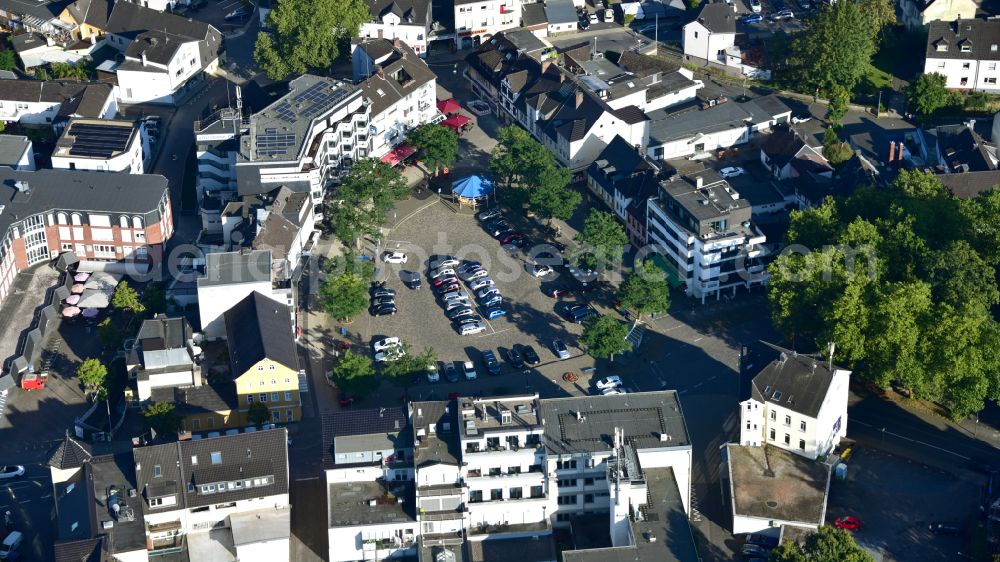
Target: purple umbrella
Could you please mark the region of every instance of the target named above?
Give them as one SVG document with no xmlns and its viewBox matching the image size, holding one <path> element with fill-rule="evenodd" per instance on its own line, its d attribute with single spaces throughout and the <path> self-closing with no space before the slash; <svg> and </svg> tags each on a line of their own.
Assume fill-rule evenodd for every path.
<svg viewBox="0 0 1000 562">
<path fill-rule="evenodd" d="M 83 310 L 81 315 L 86 318 L 94 318 L 98 316 L 99 310 L 95 308 L 87 308 Z"/>
<path fill-rule="evenodd" d="M 81 296 L 76 294 L 73 294 L 69 296 L 63 301 L 67 304 L 71 305 L 75 305 L 80 302 Z"/>
<path fill-rule="evenodd" d="M 79 294 L 83 293 L 85 289 L 85 285 L 81 283 L 82 284 L 76 284 L 72 285 L 71 289 L 71 293 L 75 294 Z"/>
<path fill-rule="evenodd" d="M 77 316 L 81 313 L 81 309 L 75 306 L 70 306 L 63 309 L 62 312 L 63 317 L 69 318 Z"/>
<path fill-rule="evenodd" d="M 90 276 L 90 273 L 80 272 L 82 273 L 77 273 L 73 278 L 75 282 L 84 282 L 88 280 Z"/>
</svg>

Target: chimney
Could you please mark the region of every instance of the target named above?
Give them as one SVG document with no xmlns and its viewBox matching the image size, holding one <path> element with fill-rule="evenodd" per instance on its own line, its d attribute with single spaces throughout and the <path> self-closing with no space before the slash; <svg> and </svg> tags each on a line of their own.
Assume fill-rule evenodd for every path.
<svg viewBox="0 0 1000 562">
<path fill-rule="evenodd" d="M 891 164 L 890 165 L 894 162 L 895 156 L 895 141 L 890 141 L 890 149 L 888 159 L 888 164 Z"/>
<path fill-rule="evenodd" d="M 584 97 L 582 90 L 577 90 L 575 93 L 575 107 L 578 109 L 582 106 Z"/>
<path fill-rule="evenodd" d="M 377 33 L 379 34 L 377 36 L 379 40 L 384 38 L 384 35 L 383 30 L 379 29 Z"/>
<path fill-rule="evenodd" d="M 147 59 L 145 51 L 142 51 L 141 54 L 141 60 L 142 66 L 146 66 L 147 64 Z"/>
<path fill-rule="evenodd" d="M 701 189 L 703 186 L 703 177 L 701 176 L 696 176 L 695 180 L 696 188 Z"/>
</svg>

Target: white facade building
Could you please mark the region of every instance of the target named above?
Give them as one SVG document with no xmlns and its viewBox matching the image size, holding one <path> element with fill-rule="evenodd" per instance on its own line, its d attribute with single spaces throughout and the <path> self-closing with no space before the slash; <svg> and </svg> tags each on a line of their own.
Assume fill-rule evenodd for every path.
<svg viewBox="0 0 1000 562">
<path fill-rule="evenodd" d="M 431 13 L 431 3 L 427 0 L 367 0 L 366 3 L 372 16 L 370 21 L 362 23 L 358 36 L 366 39 L 376 39 L 399 40 L 409 46 L 419 57 L 426 57 L 428 42 L 430 38 L 432 18 Z"/>
<path fill-rule="evenodd" d="M 928 27 L 928 33 L 924 69 L 925 74 L 935 73 L 945 76 L 947 88 L 992 93 L 1000 92 L 1000 67 L 1000 20 L 959 19 L 950 21 L 932 21 Z M 961 14 L 971 16 L 975 14 Z"/>
<path fill-rule="evenodd" d="M 521 0 L 457 0 L 454 4 L 454 15 L 457 48 L 465 49 L 479 46 L 486 38 L 498 32 L 508 29 L 519 27 L 521 23 Z"/>
<path fill-rule="evenodd" d="M 753 380 L 751 397 L 740 403 L 741 432 L 740 445 L 758 447 L 765 443 L 814 460 L 831 452 L 846 435 L 849 381 L 851 373 L 819 358 L 797 354 L 793 351 L 772 346 L 779 354 L 779 358 L 767 365 Z"/>
<path fill-rule="evenodd" d="M 144 128 L 131 121 L 117 120 L 72 119 L 57 142 L 51 158 L 53 169 L 72 169 L 139 174 L 144 174 L 144 161 L 150 153 L 149 140 Z"/>
<path fill-rule="evenodd" d="M 274 288 L 272 273 L 272 253 L 266 250 L 245 251 L 210 253 L 206 255 L 205 274 L 197 279 L 197 291 L 201 329 L 207 339 L 211 340 L 225 337 L 224 313 L 254 291 L 295 309 L 291 290 Z"/>
<path fill-rule="evenodd" d="M 734 296 L 738 287 L 749 288 L 766 283 L 768 276 L 760 259 L 764 251 L 765 236 L 751 222 L 751 205 L 713 170 L 705 170 L 681 177 L 675 176 L 661 183 L 658 197 L 650 199 L 647 206 L 647 239 L 664 256 L 671 267 L 667 275 L 686 284 L 686 294 L 704 301 L 707 296 L 715 295 L 718 300 L 724 290 L 731 289 Z"/>
<path fill-rule="evenodd" d="M 696 19 L 684 25 L 683 30 L 683 49 L 685 56 L 692 57 L 722 64 L 727 64 L 727 50 L 735 46 L 736 34 L 735 26 L 736 20 L 735 6 L 724 2 L 704 4 Z"/>
<path fill-rule="evenodd" d="M 113 119 L 117 113 L 117 86 L 101 82 L 82 82 L 66 80 L 39 81 L 35 80 L 3 80 L 0 90 L 0 121 L 20 123 L 24 125 L 50 125 L 57 127 L 66 119 L 73 117 L 85 117 L 101 119 Z"/>
</svg>

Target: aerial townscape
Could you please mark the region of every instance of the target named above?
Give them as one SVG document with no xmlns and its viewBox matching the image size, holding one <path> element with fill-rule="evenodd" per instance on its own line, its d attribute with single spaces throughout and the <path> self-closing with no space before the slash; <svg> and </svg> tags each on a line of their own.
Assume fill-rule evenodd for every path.
<svg viewBox="0 0 1000 562">
<path fill-rule="evenodd" d="M 0 0 L 0 562 L 1000 562 L 1000 0 Z"/>
</svg>

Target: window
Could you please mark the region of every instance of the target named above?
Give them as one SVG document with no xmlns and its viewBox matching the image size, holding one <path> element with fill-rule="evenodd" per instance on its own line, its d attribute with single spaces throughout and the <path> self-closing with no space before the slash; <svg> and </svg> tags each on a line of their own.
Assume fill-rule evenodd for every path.
<svg viewBox="0 0 1000 562">
<path fill-rule="evenodd" d="M 994 71 L 996 70 L 996 63 L 994 62 L 990 63 L 989 63 L 987 67 L 987 70 Z"/>
<path fill-rule="evenodd" d="M 590 486 L 594 484 L 594 479 L 592 478 L 584 478 L 584 485 L 586 486 Z"/>
<path fill-rule="evenodd" d="M 790 426 L 791 424 L 791 417 L 790 415 L 786 415 L 785 418 L 785 424 L 786 426 Z"/>
<path fill-rule="evenodd" d="M 805 421 L 801 421 L 800 424 L 800 431 L 806 431 L 806 423 Z"/>
<path fill-rule="evenodd" d="M 589 503 L 594 503 L 594 494 L 584 494 L 584 502 L 582 502 L 586 504 Z"/>
<path fill-rule="evenodd" d="M 699 33 L 700 32 L 696 31 L 694 33 L 694 37 L 696 40 L 699 36 Z"/>
<path fill-rule="evenodd" d="M 776 437 L 775 436 L 775 430 L 773 429 L 771 429 L 769 435 L 769 439 L 772 441 L 774 441 Z"/>
<path fill-rule="evenodd" d="M 263 371 L 264 369 L 263 365 L 258 365 L 257 370 L 259 371 Z M 260 383 L 262 385 L 264 384 L 262 380 Z"/>
<path fill-rule="evenodd" d="M 154 477 L 161 477 L 162 475 L 162 469 L 161 465 L 157 464 L 158 465 L 154 465 L 153 469 Z"/>
<path fill-rule="evenodd" d="M 265 393 L 261 393 L 259 396 L 259 401 L 262 402 L 267 402 L 267 394 Z"/>
<path fill-rule="evenodd" d="M 960 80 L 960 86 L 966 86 L 968 83 L 968 77 L 962 77 Z"/>
<path fill-rule="evenodd" d="M 502 495 L 502 489 L 492 489 L 490 492 L 490 499 L 493 500 L 501 500 L 503 496 Z"/>
<path fill-rule="evenodd" d="M 530 491 L 530 497 L 535 498 L 541 498 L 544 494 L 543 490 L 543 486 L 537 485 L 539 486 L 531 486 Z"/>
<path fill-rule="evenodd" d="M 213 465 L 222 463 L 222 458 L 221 451 L 215 451 L 217 452 L 212 452 L 210 453 L 211 463 Z"/>
<path fill-rule="evenodd" d="M 776 421 L 776 413 L 773 409 L 770 413 L 770 418 L 772 421 Z"/>
<path fill-rule="evenodd" d="M 292 401 L 293 399 L 293 394 L 291 391 L 287 391 L 284 393 L 284 397 L 285 401 Z"/>
<path fill-rule="evenodd" d="M 801 440 L 800 438 L 799 442 L 799 446 L 800 450 L 805 450 L 805 440 Z"/>
<path fill-rule="evenodd" d="M 970 69 L 971 65 L 971 63 L 963 63 L 962 66 L 963 69 Z"/>
<path fill-rule="evenodd" d="M 989 84 L 997 84 L 997 78 L 995 77 L 986 77 L 988 78 L 984 78 L 984 83 Z"/>
<path fill-rule="evenodd" d="M 790 435 L 786 433 L 785 435 L 784 433 L 784 441 L 785 445 L 790 445 Z"/>
<path fill-rule="evenodd" d="M 945 62 L 942 61 L 937 64 L 937 68 L 940 69 L 944 69 L 945 67 Z"/>
<path fill-rule="evenodd" d="M 287 411 L 286 409 L 286 422 L 290 422 L 294 421 L 294 412 L 292 409 L 288 409 Z"/>
<path fill-rule="evenodd" d="M 277 423 L 281 421 L 280 416 L 280 411 L 276 410 L 274 410 L 270 413 L 272 413 L 272 420 Z"/>
<path fill-rule="evenodd" d="M 557 504 L 562 505 L 577 505 L 577 495 L 573 495 L 565 496 L 559 496 L 557 499 Z"/>
<path fill-rule="evenodd" d="M 192 420 L 192 427 L 195 431 L 200 429 L 200 419 L 196 418 Z"/>
<path fill-rule="evenodd" d="M 269 364 L 269 370 L 275 370 L 276 368 L 274 364 Z M 272 378 L 272 384 L 275 384 L 275 382 Z"/>
<path fill-rule="evenodd" d="M 514 487 L 509 489 L 509 499 L 519 499 L 523 498 L 523 488 L 519 487 Z"/>
<path fill-rule="evenodd" d="M 280 400 L 280 393 L 276 392 L 272 392 L 271 395 L 271 400 L 272 402 L 276 402 Z"/>
<path fill-rule="evenodd" d="M 247 395 L 246 400 L 247 400 L 247 404 L 252 404 L 254 400 L 254 396 L 252 395 Z"/>
<path fill-rule="evenodd" d="M 471 490 L 470 493 L 470 503 L 478 503 L 483 501 L 483 495 L 481 490 Z"/>
<path fill-rule="evenodd" d="M 191 458 L 191 464 L 193 465 L 197 465 L 198 463 L 198 459 L 197 455 L 192 455 Z"/>
</svg>

